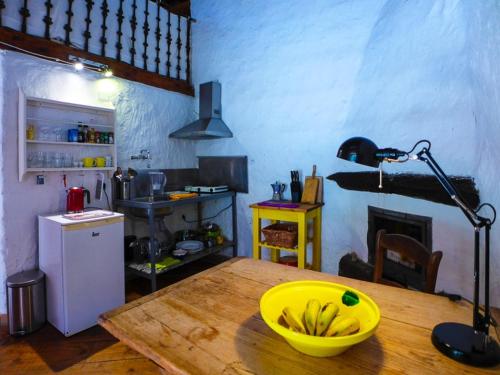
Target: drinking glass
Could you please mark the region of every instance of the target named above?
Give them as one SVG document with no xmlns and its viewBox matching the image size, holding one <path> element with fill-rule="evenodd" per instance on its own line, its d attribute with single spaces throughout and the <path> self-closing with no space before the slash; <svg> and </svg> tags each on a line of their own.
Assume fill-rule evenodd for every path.
<svg viewBox="0 0 500 375">
<path fill-rule="evenodd" d="M 45 126 L 44 126 L 40 128 L 39 137 L 40 140 L 44 141 L 48 141 L 50 138 L 50 131 L 49 127 Z"/>
<path fill-rule="evenodd" d="M 62 128 L 55 128 L 53 131 L 54 136 L 53 134 L 54 139 L 56 142 L 60 142 L 64 141 L 64 133 Z"/>
<path fill-rule="evenodd" d="M 43 161 L 44 159 L 43 165 L 44 167 L 49 168 L 54 168 L 55 160 L 55 153 L 53 152 L 43 152 L 44 156 Z"/>
<path fill-rule="evenodd" d="M 34 168 L 35 166 L 34 167 L 35 152 L 29 152 L 27 156 L 27 167 L 30 168 Z"/>
<path fill-rule="evenodd" d="M 33 168 L 39 168 L 43 167 L 44 161 L 44 153 L 41 151 L 36 151 L 38 152 L 34 152 L 33 164 Z"/>
<path fill-rule="evenodd" d="M 57 151 L 54 155 L 53 162 L 53 167 L 57 168 L 61 168 L 64 166 L 63 161 L 63 154 L 58 152 Z"/>
</svg>

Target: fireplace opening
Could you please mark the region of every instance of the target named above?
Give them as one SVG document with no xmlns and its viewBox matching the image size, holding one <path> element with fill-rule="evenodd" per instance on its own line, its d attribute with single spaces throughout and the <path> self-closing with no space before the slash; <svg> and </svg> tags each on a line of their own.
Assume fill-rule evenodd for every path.
<svg viewBox="0 0 500 375">
<path fill-rule="evenodd" d="M 431 253 L 432 249 L 432 218 L 428 217 L 395 211 L 377 208 L 378 207 L 368 206 L 368 229 L 367 236 L 368 258 L 368 263 L 373 266 L 375 261 L 376 234 L 378 230 L 384 229 L 390 234 L 403 234 L 411 237 L 422 243 Z M 422 289 L 425 281 L 425 274 L 422 268 L 406 259 L 400 258 L 399 254 L 392 252 L 389 248 L 384 258 L 383 273 L 383 277 L 398 282 L 411 288 Z"/>
</svg>

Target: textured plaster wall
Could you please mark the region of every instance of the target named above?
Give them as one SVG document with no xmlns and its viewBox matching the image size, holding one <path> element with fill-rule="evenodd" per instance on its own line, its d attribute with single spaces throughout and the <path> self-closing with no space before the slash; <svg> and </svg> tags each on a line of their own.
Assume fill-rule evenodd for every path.
<svg viewBox="0 0 500 375">
<path fill-rule="evenodd" d="M 26 95 L 89 105 L 116 108 L 116 140 L 118 156 L 118 163 L 121 167 L 146 168 L 147 163 L 143 161 L 130 161 L 130 155 L 138 154 L 141 149 L 149 149 L 153 158 L 150 162 L 151 168 L 179 168 L 196 166 L 194 143 L 169 140 L 167 134 L 193 119 L 194 98 L 119 79 L 104 79 L 93 73 L 76 73 L 70 68 L 14 52 L 0 53 L 1 80 L 0 86 L 1 90 L 0 109 L 2 127 L 0 191 L 0 242 L 0 282 L 3 286 L 7 276 L 25 269 L 33 268 L 37 263 L 37 215 L 65 210 L 65 192 L 62 183 L 62 173 L 46 173 L 45 185 L 35 185 L 35 174 L 28 174 L 21 184 L 18 180 L 17 113 L 18 86 Z M 67 174 L 69 186 L 82 185 L 95 192 L 96 175 L 89 171 L 83 175 L 73 172 Z M 0 288 L 0 314 L 6 311 L 4 288 Z M 95 201 L 92 195 L 91 205 L 105 207 L 105 201 Z"/>
<path fill-rule="evenodd" d="M 310 174 L 312 164 L 317 164 L 319 174 L 325 176 L 338 171 L 361 171 L 367 168 L 337 159 L 336 152 L 341 142 L 352 136 L 362 135 L 372 139 L 380 146 L 408 149 L 419 139 L 430 138 L 434 156 L 448 174 L 472 175 L 477 179 L 482 197 L 500 207 L 500 197 L 497 186 L 499 98 L 498 91 L 499 68 L 493 63 L 498 60 L 498 4 L 494 1 L 471 2 L 458 0 L 436 1 L 362 1 L 318 0 L 304 5 L 301 0 L 262 1 L 192 0 L 192 14 L 199 21 L 193 26 L 194 84 L 217 79 L 222 83 L 223 117 L 235 135 L 232 139 L 198 142 L 197 155 L 244 154 L 249 156 L 250 194 L 238 196 L 239 216 L 240 254 L 251 255 L 251 216 L 247 204 L 272 197 L 270 183 L 276 180 L 288 182 L 290 169 L 299 169 L 303 175 Z M 325 206 L 323 210 L 323 271 L 337 273 L 339 257 L 352 249 L 366 259 L 367 205 L 433 217 L 433 248 L 444 252 L 436 288 L 465 295 L 470 298 L 472 294 L 473 230 L 457 208 L 405 197 L 342 190 L 333 182 L 325 181 Z M 493 230 L 491 295 L 494 305 L 500 306 L 500 275 L 494 271 L 500 269 L 500 238 L 497 225 Z M 403 165 L 384 166 L 387 172 L 431 173 L 422 163 L 410 162 Z"/>
</svg>

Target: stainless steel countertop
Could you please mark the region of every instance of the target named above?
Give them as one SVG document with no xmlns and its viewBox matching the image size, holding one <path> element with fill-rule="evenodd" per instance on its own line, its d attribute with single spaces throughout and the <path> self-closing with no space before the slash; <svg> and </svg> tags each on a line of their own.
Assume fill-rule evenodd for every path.
<svg viewBox="0 0 500 375">
<path fill-rule="evenodd" d="M 233 191 L 226 191 L 228 192 L 205 194 L 201 194 L 197 197 L 181 199 L 177 200 L 167 200 L 163 199 L 159 200 L 151 201 L 146 197 L 135 198 L 130 200 L 115 200 L 114 202 L 116 206 L 121 207 L 140 208 L 149 210 L 150 209 L 157 209 L 167 207 L 171 207 L 184 205 L 206 201 L 215 200 L 226 197 L 231 197 L 237 194 Z M 155 199 L 159 199 L 156 196 Z"/>
</svg>

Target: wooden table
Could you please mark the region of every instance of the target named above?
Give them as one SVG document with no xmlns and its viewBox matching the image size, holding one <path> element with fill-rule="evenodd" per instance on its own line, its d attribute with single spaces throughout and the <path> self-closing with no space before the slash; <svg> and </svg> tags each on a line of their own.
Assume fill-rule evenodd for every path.
<svg viewBox="0 0 500 375">
<path fill-rule="evenodd" d="M 281 250 L 284 250 L 297 253 L 298 267 L 302 269 L 306 268 L 307 246 L 308 242 L 312 242 L 312 270 L 321 271 L 321 211 L 323 204 L 308 204 L 300 203 L 298 207 L 292 208 L 264 206 L 257 204 L 250 205 L 253 213 L 253 255 L 254 259 L 261 259 L 262 246 L 271 250 L 271 260 L 276 263 L 279 259 Z M 285 248 L 277 246 L 273 246 L 261 241 L 262 220 L 269 220 L 273 223 L 282 221 L 298 223 L 298 243 L 296 248 Z M 312 220 L 313 226 L 312 237 L 308 239 L 308 222 Z"/>
<path fill-rule="evenodd" d="M 430 337 L 433 326 L 444 321 L 471 323 L 471 306 L 465 302 L 454 303 L 442 297 L 291 267 L 269 262 L 244 258 L 236 258 L 102 315 L 99 323 L 116 337 L 173 374 L 335 374 L 376 374 L 380 373 L 403 374 L 462 374 L 499 373 L 500 368 L 478 369 L 458 363 L 444 356 L 433 347 Z M 271 287 L 282 282 L 302 279 L 325 280 L 352 286 L 371 296 L 380 307 L 382 318 L 375 335 L 337 357 L 315 358 L 297 352 L 265 324 L 259 313 L 259 300 L 262 294 Z"/>
</svg>

